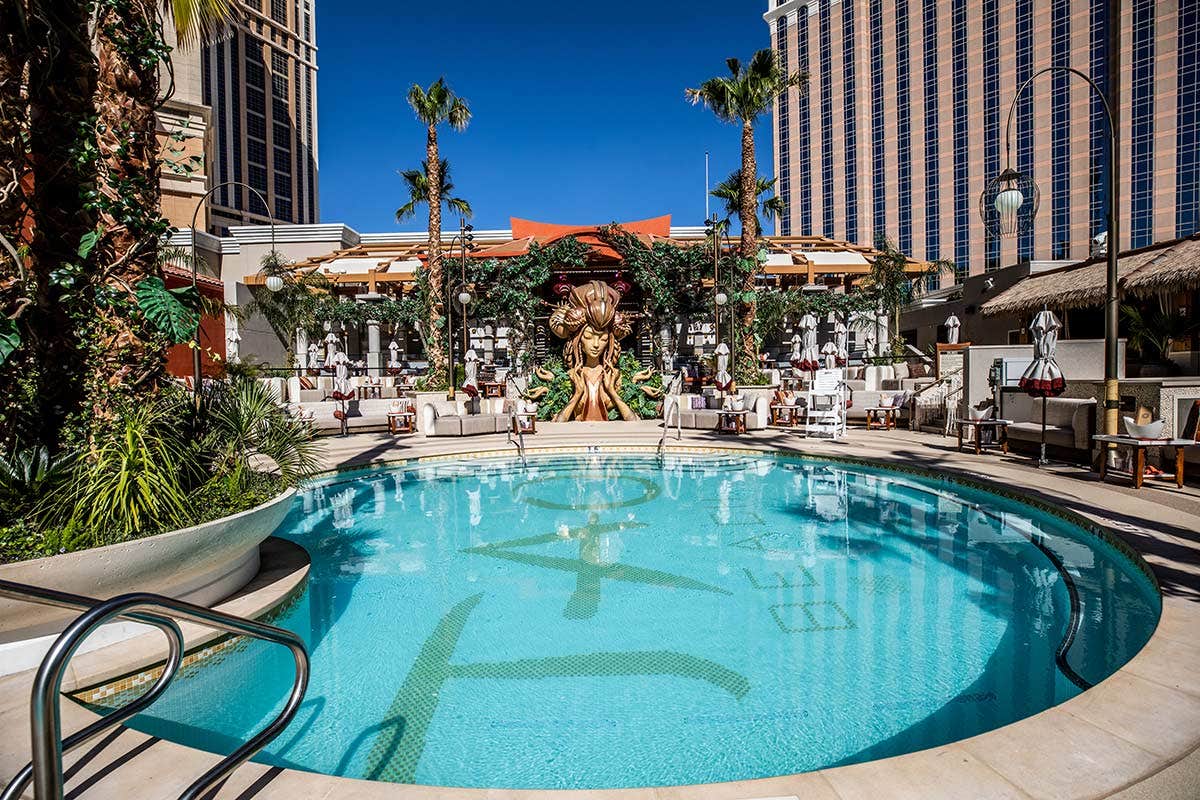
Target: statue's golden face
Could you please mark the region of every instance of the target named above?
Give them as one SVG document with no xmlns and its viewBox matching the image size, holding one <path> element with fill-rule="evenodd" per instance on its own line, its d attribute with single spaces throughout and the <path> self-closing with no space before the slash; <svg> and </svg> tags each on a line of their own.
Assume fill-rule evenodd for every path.
<svg viewBox="0 0 1200 800">
<path fill-rule="evenodd" d="M 582 352 L 589 363 L 597 361 L 602 357 L 609 343 L 610 333 L 603 331 L 598 331 L 589 324 L 585 324 L 580 335 Z"/>
</svg>

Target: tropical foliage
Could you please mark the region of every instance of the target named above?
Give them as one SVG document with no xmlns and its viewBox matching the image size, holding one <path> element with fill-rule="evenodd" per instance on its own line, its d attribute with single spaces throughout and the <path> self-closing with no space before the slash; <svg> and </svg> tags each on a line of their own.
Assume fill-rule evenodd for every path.
<svg viewBox="0 0 1200 800">
<path fill-rule="evenodd" d="M 401 222 L 415 215 L 418 208 L 428 202 L 429 194 L 429 161 L 422 161 L 421 169 L 404 170 L 399 173 L 409 192 L 409 201 L 395 212 L 396 221 Z M 444 206 L 463 217 L 469 218 L 474 215 L 468 200 L 452 195 L 455 188 L 450 176 L 450 168 L 448 159 L 442 159 L 438 172 L 441 183 L 439 194 Z"/>
<path fill-rule="evenodd" d="M 184 337 L 184 325 L 197 309 L 187 291 L 167 293 L 159 253 L 167 226 L 159 211 L 161 146 L 156 129 L 156 110 L 171 94 L 169 49 L 164 38 L 164 15 L 172 18 L 179 40 L 193 45 L 213 39 L 242 8 L 229 0 L 79 0 L 0 3 L 0 234 L 18 245 L 0 256 L 0 385 L 22 390 L 0 393 L 0 443 L 13 441 L 17 421 L 23 438 L 54 450 L 89 440 L 95 428 L 109 425 L 121 403 L 155 391 L 162 380 L 165 348 Z"/>
<path fill-rule="evenodd" d="M 921 268 L 914 268 L 914 263 L 886 237 L 879 236 L 875 246 L 879 253 L 872 262 L 870 271 L 864 283 L 864 289 L 875 299 L 882 310 L 893 317 L 891 350 L 894 357 L 904 353 L 905 341 L 899 333 L 900 310 L 919 296 L 942 271 L 952 269 L 952 265 L 943 261 L 931 262 Z"/>
<path fill-rule="evenodd" d="M 741 171 L 737 170 L 720 183 L 710 192 L 711 196 L 723 201 L 725 210 L 725 221 L 727 225 L 733 217 L 740 215 L 742 191 Z M 772 220 L 786 212 L 786 204 L 784 199 L 774 193 L 777 179 L 768 179 L 759 175 L 755 182 L 755 201 L 763 216 Z M 762 235 L 762 222 L 756 213 L 754 221 L 754 235 L 757 237 Z"/>
<path fill-rule="evenodd" d="M 44 446 L 13 447 L 0 457 L 0 558 L 12 560 L 123 541 L 205 521 L 250 507 L 315 472 L 318 453 L 311 429 L 277 405 L 265 383 L 236 379 L 208 386 L 198 409 L 183 389 L 165 388 L 149 401 L 126 406 L 113 413 L 114 421 L 94 437 L 90 448 L 54 455 Z"/>
<path fill-rule="evenodd" d="M 583 267 L 589 248 L 572 236 L 566 236 L 546 246 L 533 243 L 526 255 L 505 259 L 486 259 L 472 262 L 467 265 L 467 281 L 477 287 L 487 287 L 486 291 L 477 291 L 478 302 L 471 314 L 478 318 L 493 318 L 507 321 L 510 326 L 511 346 L 514 352 L 524 350 L 532 339 L 535 318 L 545 313 L 545 302 L 542 298 L 543 289 L 557 269 Z"/>
</svg>

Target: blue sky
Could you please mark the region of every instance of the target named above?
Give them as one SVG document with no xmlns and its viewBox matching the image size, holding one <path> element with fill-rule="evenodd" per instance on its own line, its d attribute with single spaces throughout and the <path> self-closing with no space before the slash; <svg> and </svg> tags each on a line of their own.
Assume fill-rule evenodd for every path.
<svg viewBox="0 0 1200 800">
<path fill-rule="evenodd" d="M 464 133 L 441 129 L 441 152 L 450 162 L 457 193 L 473 203 L 476 228 L 506 228 L 510 215 L 554 222 L 588 224 L 672 214 L 674 224 L 701 224 L 704 214 L 704 151 L 710 151 L 713 183 L 739 167 L 738 129 L 685 102 L 684 89 L 723 71 L 726 56 L 748 59 L 755 50 L 770 44 L 762 3 L 744 0 L 692 0 L 686 3 L 623 0 L 425 3 L 406 0 L 317 3 L 321 219 L 344 222 L 361 231 L 424 230 L 424 209 L 413 219 L 397 225 L 393 213 L 405 200 L 397 169 L 417 167 L 424 154 L 425 134 L 404 99 L 413 81 L 426 85 L 444 74 L 454 90 L 467 99 L 475 117 Z M 758 124 L 759 173 L 772 176 L 770 115 Z"/>
</svg>

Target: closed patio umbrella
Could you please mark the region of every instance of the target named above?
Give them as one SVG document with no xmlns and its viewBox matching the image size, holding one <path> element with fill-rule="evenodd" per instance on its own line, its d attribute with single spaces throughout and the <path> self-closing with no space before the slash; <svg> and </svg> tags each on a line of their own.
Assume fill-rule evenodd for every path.
<svg viewBox="0 0 1200 800">
<path fill-rule="evenodd" d="M 824 367 L 827 369 L 834 369 L 837 367 L 838 355 L 838 348 L 835 342 L 830 340 L 823 345 L 820 352 L 824 358 Z"/>
<path fill-rule="evenodd" d="M 802 340 L 802 346 L 800 362 L 797 366 L 800 370 L 812 372 L 821 368 L 820 353 L 817 346 L 817 332 L 818 320 L 810 313 L 806 313 L 799 322 Z"/>
<path fill-rule="evenodd" d="M 835 324 L 834 331 L 834 341 L 836 348 L 836 356 L 838 365 L 845 366 L 848 360 L 848 329 L 846 324 L 840 320 Z"/>
<path fill-rule="evenodd" d="M 325 325 L 326 335 L 324 339 L 326 350 L 326 354 L 323 365 L 326 369 L 335 367 L 335 357 L 338 352 L 339 337 L 332 331 L 332 327 L 330 323 L 326 321 Z"/>
<path fill-rule="evenodd" d="M 961 324 L 956 315 L 952 314 L 947 318 L 944 324 L 947 330 L 947 343 L 952 344 L 958 344 Z"/>
<path fill-rule="evenodd" d="M 728 371 L 730 350 L 728 346 L 725 342 L 721 342 L 717 347 L 715 351 L 716 357 L 716 373 L 713 380 L 716 388 L 722 392 L 728 392 L 732 387 L 732 377 Z"/>
<path fill-rule="evenodd" d="M 1046 421 L 1046 398 L 1060 396 L 1067 386 L 1061 369 L 1054 358 L 1058 335 L 1061 325 L 1054 315 L 1047 308 L 1036 315 L 1030 327 L 1034 348 L 1034 357 L 1032 362 L 1023 374 L 1018 384 L 1021 389 L 1031 396 L 1042 398 L 1042 431 L 1039 464 L 1047 464 L 1045 439 Z"/>
</svg>

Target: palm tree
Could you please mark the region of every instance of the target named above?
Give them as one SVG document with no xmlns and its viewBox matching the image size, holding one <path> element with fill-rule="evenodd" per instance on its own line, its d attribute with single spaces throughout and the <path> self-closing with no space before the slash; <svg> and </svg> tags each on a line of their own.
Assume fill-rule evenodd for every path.
<svg viewBox="0 0 1200 800">
<path fill-rule="evenodd" d="M 421 169 L 404 170 L 399 173 L 403 179 L 409 191 L 409 201 L 396 211 L 396 222 L 401 222 L 415 215 L 416 211 L 419 206 L 428 202 L 429 194 L 429 161 L 422 161 Z M 453 196 L 454 185 L 450 177 L 450 167 L 447 159 L 442 159 L 438 169 L 441 185 L 437 193 L 446 207 L 464 217 L 469 218 L 473 216 L 473 210 L 467 200 Z"/>
<path fill-rule="evenodd" d="M 84 237 L 95 224 L 86 199 L 94 184 L 94 171 L 83 154 L 89 153 L 96 71 L 89 33 L 93 4 L 84 0 L 0 2 L 0 232 L 18 247 L 27 247 L 19 261 L 0 256 L 0 316 L 7 320 L 19 310 L 24 312 L 8 326 L 9 343 L 20 347 L 0 367 L 0 437 L 11 436 L 20 418 L 26 442 L 38 441 L 54 450 L 59 447 L 61 429 L 84 405 L 84 379 L 89 355 L 80 320 L 89 318 L 93 297 L 79 250 Z M 83 280 L 62 277 L 79 273 Z"/>
<path fill-rule="evenodd" d="M 99 69 L 96 92 L 96 147 L 99 160 L 98 229 L 102 232 L 94 252 L 101 271 L 96 279 L 124 302 L 112 304 L 98 311 L 100 352 L 92 380 L 92 403 L 101 418 L 110 406 L 105 396 L 112 391 L 155 383 L 163 372 L 166 342 L 149 327 L 144 317 L 128 310 L 135 305 L 135 286 L 147 277 L 160 275 L 158 248 L 168 223 L 161 217 L 160 146 L 156 131 L 156 112 L 163 101 L 160 68 L 171 57 L 163 20 L 166 11 L 180 46 L 195 46 L 216 39 L 241 10 L 238 0 L 126 0 L 120 3 L 97 3 L 94 23 L 96 56 Z"/>
<path fill-rule="evenodd" d="M 742 185 L 741 180 L 741 170 L 734 172 L 711 191 L 709 195 L 724 201 L 726 214 L 725 223 L 727 224 L 733 216 L 740 214 Z M 763 215 L 770 219 L 774 219 L 786 211 L 786 203 L 782 197 L 773 194 L 759 201 Z M 755 192 L 756 199 L 767 193 L 773 193 L 778 179 L 767 179 L 759 175 L 756 181 Z M 754 235 L 761 235 L 761 221 L 756 214 Z"/>
<path fill-rule="evenodd" d="M 428 388 L 436 388 L 445 375 L 445 355 L 443 350 L 441 324 L 443 299 L 443 276 L 441 260 L 441 218 L 443 181 L 440 173 L 442 162 L 439 157 L 437 127 L 446 122 L 455 130 L 461 131 L 469 124 L 471 113 L 465 100 L 453 93 L 442 77 L 425 89 L 416 83 L 411 86 L 407 98 L 419 121 L 427 126 L 427 135 L 425 164 L 428 213 L 429 254 L 427 275 L 428 319 L 427 359 L 430 364 Z"/>
<path fill-rule="evenodd" d="M 878 252 L 871 264 L 869 273 L 864 281 L 866 290 L 876 298 L 881 308 L 891 319 L 891 330 L 892 338 L 889 344 L 892 356 L 900 356 L 904 353 L 905 341 L 899 334 L 901 309 L 913 301 L 927 286 L 930 281 L 944 271 L 953 269 L 953 263 L 942 260 L 927 263 L 923 269 L 914 269 L 914 265 L 903 252 L 896 248 L 886 236 L 879 235 L 874 246 Z"/>
<path fill-rule="evenodd" d="M 740 252 L 743 259 L 755 259 L 757 247 L 757 207 L 756 178 L 758 174 L 755 155 L 754 122 L 771 109 L 776 98 L 793 86 L 802 87 L 808 78 L 805 72 L 786 74 L 771 48 L 765 48 L 755 53 L 746 67 L 735 57 L 726 60 L 730 75 L 713 77 L 703 82 L 699 88 L 686 90 L 686 96 L 692 103 L 705 105 L 722 121 L 741 125 L 740 214 L 741 225 Z M 741 316 L 742 342 L 746 363 L 757 364 L 757 349 L 753 336 L 745 333 L 753 329 L 756 307 L 753 297 L 758 269 L 756 261 L 753 268 L 745 270 L 743 295 Z"/>
</svg>

